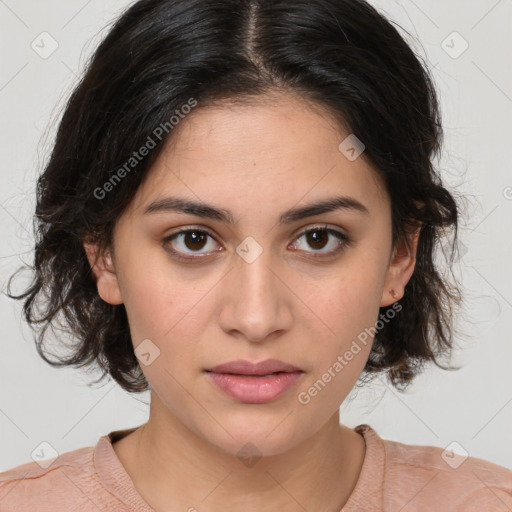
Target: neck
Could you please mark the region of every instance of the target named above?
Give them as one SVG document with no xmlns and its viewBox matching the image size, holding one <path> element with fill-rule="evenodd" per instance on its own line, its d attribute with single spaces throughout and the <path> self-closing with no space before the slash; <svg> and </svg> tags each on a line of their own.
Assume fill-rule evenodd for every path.
<svg viewBox="0 0 512 512">
<path fill-rule="evenodd" d="M 298 511 L 320 511 L 338 512 L 347 501 L 356 484 L 363 462 L 365 449 L 363 438 L 352 430 L 339 424 L 338 410 L 319 431 L 292 449 L 280 454 L 251 460 L 226 453 L 197 435 L 172 416 L 158 400 L 157 395 L 152 393 L 150 418 L 148 422 L 112 446 L 131 478 L 138 492 L 157 512 L 172 509 L 212 511 L 224 511 L 226 507 L 247 512 L 278 510 L 285 512 Z"/>
</svg>

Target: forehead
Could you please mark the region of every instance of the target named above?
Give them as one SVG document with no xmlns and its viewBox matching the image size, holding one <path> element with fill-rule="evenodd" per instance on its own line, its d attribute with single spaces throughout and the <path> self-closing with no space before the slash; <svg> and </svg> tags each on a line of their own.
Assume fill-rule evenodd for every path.
<svg viewBox="0 0 512 512">
<path fill-rule="evenodd" d="M 175 134 L 171 134 L 167 147 L 169 156 L 192 158 L 196 155 L 202 159 L 248 161 L 256 159 L 261 162 L 293 157 L 294 160 L 306 157 L 310 160 L 318 159 L 333 151 L 337 151 L 338 141 L 343 134 L 341 128 L 323 106 L 305 100 L 294 94 L 273 93 L 268 95 L 255 97 L 250 100 L 236 102 L 226 100 L 209 106 L 196 108 L 182 120 Z"/>
<path fill-rule="evenodd" d="M 142 207 L 155 199 L 180 192 L 188 197 L 237 208 L 232 205 L 248 206 L 296 203 L 302 199 L 306 202 L 335 195 L 351 195 L 370 203 L 386 203 L 388 199 L 382 179 L 364 154 L 354 160 L 348 158 L 339 146 L 351 134 L 331 117 L 325 108 L 292 95 L 272 95 L 247 104 L 224 102 L 208 107 L 196 107 L 175 126 L 161 153 L 143 181 L 136 198 L 136 207 Z"/>
</svg>

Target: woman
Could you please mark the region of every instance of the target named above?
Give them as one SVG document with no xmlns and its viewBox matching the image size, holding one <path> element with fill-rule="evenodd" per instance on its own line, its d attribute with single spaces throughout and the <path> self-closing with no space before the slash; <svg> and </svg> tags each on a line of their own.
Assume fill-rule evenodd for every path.
<svg viewBox="0 0 512 512">
<path fill-rule="evenodd" d="M 384 372 L 396 388 L 404 389 L 427 363 L 438 363 L 452 348 L 452 313 L 460 300 L 459 290 L 437 271 L 434 250 L 450 228 L 457 235 L 458 210 L 454 198 L 443 186 L 431 160 L 440 152 L 442 132 L 436 94 L 428 72 L 390 22 L 362 0 L 266 1 L 141 0 L 126 10 L 100 45 L 66 107 L 49 162 L 38 183 L 36 212 L 38 224 L 33 284 L 20 296 L 28 323 L 44 325 L 36 343 L 41 356 L 54 365 L 43 350 L 46 328 L 61 319 L 76 339 L 72 355 L 58 363 L 83 367 L 96 364 L 130 393 L 151 389 L 150 419 L 143 426 L 103 435 L 96 446 L 65 453 L 46 464 L 29 463 L 0 474 L 1 510 L 232 510 L 257 511 L 508 510 L 512 505 L 512 471 L 486 461 L 444 453 L 440 448 L 409 445 L 383 440 L 368 424 L 351 429 L 339 423 L 339 406 L 357 382 Z"/>
</svg>

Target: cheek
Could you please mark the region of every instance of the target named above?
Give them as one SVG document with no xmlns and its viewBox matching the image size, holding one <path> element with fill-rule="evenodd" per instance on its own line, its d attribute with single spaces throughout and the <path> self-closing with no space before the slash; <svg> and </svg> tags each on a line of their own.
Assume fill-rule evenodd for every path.
<svg viewBox="0 0 512 512">
<path fill-rule="evenodd" d="M 311 341 L 300 356 L 311 361 L 312 371 L 299 391 L 296 401 L 304 407 L 304 413 L 309 414 L 315 411 L 319 418 L 325 419 L 329 414 L 334 414 L 357 381 L 368 359 L 373 339 L 370 327 L 374 325 L 378 316 L 379 304 L 377 300 L 370 299 L 370 295 L 375 293 L 375 285 L 370 281 L 352 280 L 352 288 L 344 288 L 346 282 L 339 281 L 332 283 L 319 294 L 310 298 L 323 322 L 314 321 L 317 327 L 308 333 Z"/>
<path fill-rule="evenodd" d="M 340 341 L 338 348 L 342 348 L 347 339 L 357 336 L 359 332 L 375 322 L 379 312 L 382 290 L 383 272 L 375 263 L 363 258 L 353 264 L 346 263 L 343 267 L 309 288 L 307 295 L 310 308 L 328 329 L 323 330 Z"/>
<path fill-rule="evenodd" d="M 120 262 L 119 283 L 131 330 L 134 341 L 146 338 L 163 339 L 171 335 L 174 330 L 181 328 L 181 322 L 188 322 L 187 317 L 191 312 L 194 316 L 194 306 L 200 302 L 201 296 L 205 294 L 208 283 L 187 271 L 171 264 L 167 255 L 161 247 L 145 246 L 141 245 L 140 250 L 132 250 L 125 252 L 124 259 Z"/>
<path fill-rule="evenodd" d="M 208 279 L 190 281 L 184 278 L 184 273 L 178 274 L 175 270 L 171 273 L 168 266 L 155 265 L 154 267 L 146 266 L 144 272 L 136 272 L 133 268 L 124 274 L 123 290 L 130 332 L 135 351 L 147 379 L 156 390 L 160 387 L 177 396 L 181 389 L 177 382 L 184 382 L 196 368 L 200 367 L 204 357 L 201 353 L 201 344 L 197 341 L 202 339 L 211 314 L 208 308 L 208 291 L 215 283 L 215 279 L 210 283 Z M 151 363 L 146 366 L 140 354 L 151 353 Z"/>
<path fill-rule="evenodd" d="M 314 342 L 315 351 L 312 357 L 314 361 L 315 373 L 313 380 L 320 379 L 327 384 L 332 391 L 332 398 L 343 396 L 353 386 L 364 367 L 370 353 L 373 340 L 373 330 L 379 314 L 383 274 L 378 264 L 362 257 L 352 262 L 345 261 L 345 266 L 320 283 L 309 289 L 308 302 L 314 313 L 305 323 L 309 323 L 309 335 Z"/>
</svg>

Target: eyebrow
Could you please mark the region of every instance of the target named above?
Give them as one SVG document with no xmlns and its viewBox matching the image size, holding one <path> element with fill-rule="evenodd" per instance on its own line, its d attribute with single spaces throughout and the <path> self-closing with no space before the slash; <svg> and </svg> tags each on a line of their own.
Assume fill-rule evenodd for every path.
<svg viewBox="0 0 512 512">
<path fill-rule="evenodd" d="M 160 213 L 165 212 L 175 212 L 188 214 L 209 219 L 218 220 L 231 225 L 236 224 L 233 214 L 228 210 L 214 206 L 209 204 L 176 197 L 167 197 L 155 201 L 149 204 L 145 209 L 144 214 Z M 369 210 L 360 202 L 354 198 L 345 196 L 339 196 L 287 210 L 280 215 L 279 224 L 289 224 L 310 217 L 339 210 L 349 211 L 369 215 Z"/>
</svg>

